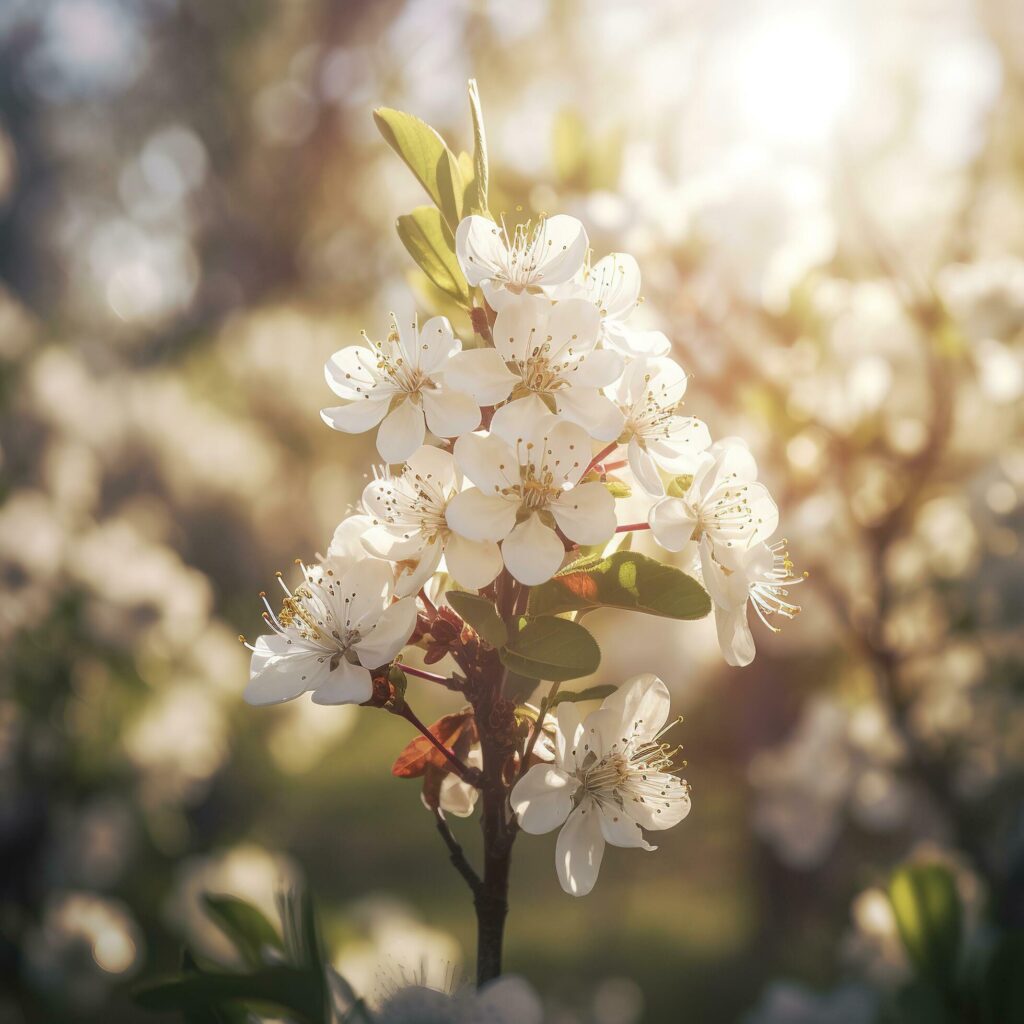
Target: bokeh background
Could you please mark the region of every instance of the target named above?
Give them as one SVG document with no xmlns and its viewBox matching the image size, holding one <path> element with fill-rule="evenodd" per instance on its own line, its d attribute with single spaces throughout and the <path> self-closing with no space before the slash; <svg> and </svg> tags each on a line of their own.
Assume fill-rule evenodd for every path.
<svg viewBox="0 0 1024 1024">
<path fill-rule="evenodd" d="M 800 590 L 805 613 L 778 637 L 759 631 L 757 662 L 743 671 L 723 666 L 710 624 L 593 617 L 606 654 L 600 682 L 655 669 L 669 682 L 681 711 L 695 810 L 650 856 L 610 849 L 596 893 L 576 902 L 558 890 L 550 836 L 517 844 L 507 964 L 537 985 L 557 1023 L 866 1021 L 907 971 L 882 887 L 895 865 L 922 855 L 954 865 L 973 928 L 1020 924 L 1024 911 L 1022 554 L 1024 318 L 1024 9 L 1014 0 L 701 0 L 653 2 L 502 0 L 5 0 L 0 18 L 0 1021 L 138 1021 L 128 993 L 138 978 L 176 969 L 181 941 L 222 954 L 197 902 L 203 890 L 235 892 L 269 908 L 281 877 L 308 878 L 339 968 L 367 993 L 417 975 L 442 984 L 472 956 L 473 913 L 412 784 L 388 775 L 409 727 L 379 712 L 301 704 L 255 711 L 240 702 L 248 662 L 236 634 L 259 632 L 257 593 L 296 557 L 312 557 L 359 494 L 374 456 L 369 438 L 344 438 L 321 425 L 322 362 L 364 327 L 375 333 L 412 287 L 422 313 L 437 307 L 393 233 L 393 219 L 424 199 L 372 125 L 378 103 L 413 111 L 468 149 L 467 77 L 478 77 L 490 136 L 494 209 L 571 212 L 587 222 L 596 252 L 632 251 L 645 274 L 643 320 L 667 330 L 692 377 L 686 411 L 749 440 L 780 503 L 792 558 L 811 578 Z M 413 692 L 422 718 L 451 707 L 424 685 Z M 455 826 L 473 851 L 476 825 Z"/>
</svg>

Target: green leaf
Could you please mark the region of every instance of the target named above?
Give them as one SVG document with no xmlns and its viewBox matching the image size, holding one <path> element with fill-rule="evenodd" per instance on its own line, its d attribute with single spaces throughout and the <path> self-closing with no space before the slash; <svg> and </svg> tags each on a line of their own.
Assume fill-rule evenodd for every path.
<svg viewBox="0 0 1024 1024">
<path fill-rule="evenodd" d="M 267 947 L 279 951 L 283 950 L 282 940 L 274 927 L 258 908 L 234 896 L 206 893 L 203 898 L 207 912 L 217 926 L 232 942 L 245 962 L 254 967 L 265 962 L 264 951 Z"/>
<path fill-rule="evenodd" d="M 267 1005 L 297 1014 L 307 1024 L 324 1024 L 321 984 L 313 972 L 286 966 L 270 966 L 252 974 L 194 973 L 175 980 L 156 983 L 137 992 L 135 998 L 139 1005 L 152 1011 L 193 1013 L 214 1007 L 223 1002 L 234 1001 Z"/>
<path fill-rule="evenodd" d="M 394 688 L 396 697 L 401 701 L 404 697 L 408 686 L 408 680 L 406 675 L 402 668 L 395 663 L 389 668 L 388 675 L 388 680 Z"/>
<path fill-rule="evenodd" d="M 550 581 L 533 589 L 529 601 L 530 615 L 549 615 L 607 607 L 623 608 L 674 619 L 699 619 L 710 613 L 711 603 L 707 593 L 694 578 L 675 568 L 638 553 L 620 550 L 606 556 L 597 555 L 577 560 L 555 575 Z"/>
<path fill-rule="evenodd" d="M 508 640 L 507 645 L 499 651 L 502 663 L 512 671 L 528 678 L 555 681 L 562 681 L 591 674 L 596 670 L 600 662 L 600 650 L 597 643 L 587 629 L 575 622 L 546 615 L 530 619 L 520 631 Z"/>
<path fill-rule="evenodd" d="M 469 99 L 473 125 L 474 142 L 473 157 L 473 203 L 467 212 L 473 212 L 488 215 L 488 195 L 489 175 L 487 145 L 482 112 L 476 80 L 470 79 L 468 85 Z"/>
<path fill-rule="evenodd" d="M 548 711 L 563 702 L 569 702 L 573 703 L 592 700 L 602 700 L 616 691 L 617 687 L 611 684 L 605 684 L 592 687 L 576 692 L 560 690 L 553 698 L 548 706 Z"/>
<path fill-rule="evenodd" d="M 462 218 L 463 185 L 457 161 L 440 135 L 426 123 L 412 115 L 389 108 L 378 108 L 374 113 L 374 119 L 383 137 L 408 166 L 442 214 L 453 232 Z"/>
<path fill-rule="evenodd" d="M 910 959 L 922 976 L 946 990 L 955 983 L 961 936 L 961 906 L 953 875 L 949 869 L 937 864 L 901 866 L 894 874 L 889 884 L 889 894 L 902 940 Z"/>
<path fill-rule="evenodd" d="M 468 309 L 470 302 L 469 288 L 455 255 L 454 240 L 451 230 L 438 210 L 429 206 L 420 206 L 410 214 L 399 216 L 396 223 L 397 233 L 410 256 L 436 286 Z"/>
<path fill-rule="evenodd" d="M 459 591 L 448 591 L 445 596 L 452 608 L 485 640 L 493 647 L 500 648 L 506 644 L 508 637 L 507 628 L 491 601 L 477 595 Z"/>
</svg>

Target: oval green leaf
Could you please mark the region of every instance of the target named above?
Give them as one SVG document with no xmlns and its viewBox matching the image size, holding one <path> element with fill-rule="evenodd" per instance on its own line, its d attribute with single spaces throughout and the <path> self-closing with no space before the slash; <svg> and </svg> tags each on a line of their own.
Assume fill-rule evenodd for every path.
<svg viewBox="0 0 1024 1024">
<path fill-rule="evenodd" d="M 528 678 L 558 682 L 592 674 L 600 664 L 600 647 L 587 629 L 578 623 L 546 615 L 530 619 L 517 634 L 510 638 L 500 654 L 503 664 L 513 672 Z"/>
<path fill-rule="evenodd" d="M 620 550 L 606 556 L 590 556 L 573 562 L 546 583 L 532 590 L 529 603 L 530 614 L 549 615 L 607 607 L 626 609 L 669 618 L 690 620 L 705 617 L 711 610 L 711 600 L 697 580 L 678 569 L 636 552 Z"/>
</svg>

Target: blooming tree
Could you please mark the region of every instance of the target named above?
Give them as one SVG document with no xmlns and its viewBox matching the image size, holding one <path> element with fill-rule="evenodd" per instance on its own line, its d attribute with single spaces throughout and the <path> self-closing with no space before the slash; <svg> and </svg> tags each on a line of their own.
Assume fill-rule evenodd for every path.
<svg viewBox="0 0 1024 1024">
<path fill-rule="evenodd" d="M 383 464 L 316 564 L 300 564 L 294 585 L 283 579 L 280 611 L 264 596 L 268 633 L 253 642 L 247 702 L 270 706 L 309 693 L 317 704 L 363 704 L 403 717 L 420 732 L 393 765 L 395 776 L 423 779 L 423 800 L 476 902 L 479 983 L 499 975 L 512 848 L 518 834 L 558 830 L 555 867 L 563 890 L 580 897 L 594 888 L 606 843 L 652 851 L 649 835 L 682 822 L 692 806 L 687 782 L 678 776 L 678 750 L 663 738 L 671 727 L 669 687 L 653 674 L 574 692 L 562 685 L 597 670 L 601 650 L 581 619 L 595 608 L 610 607 L 676 619 L 697 619 L 713 612 L 727 662 L 745 666 L 755 657 L 747 606 L 766 624 L 797 614 L 788 592 L 799 580 L 780 542 L 772 542 L 779 516 L 748 448 L 736 437 L 713 442 L 705 423 L 681 411 L 688 375 L 671 357 L 666 335 L 631 324 L 640 293 L 639 267 L 630 255 L 615 252 L 592 263 L 585 225 L 567 214 L 508 225 L 489 211 L 486 142 L 475 85 L 470 83 L 475 152 L 456 156 L 434 130 L 409 114 L 381 108 L 375 115 L 379 128 L 434 201 L 398 219 L 399 237 L 430 282 L 467 313 L 473 335 L 458 339 L 448 318 L 394 319 L 385 337 L 344 346 L 327 362 L 326 380 L 342 404 L 323 410 L 325 423 L 344 434 L 374 431 Z M 462 694 L 466 706 L 429 727 L 412 711 L 409 677 Z M 448 816 L 469 817 L 480 806 L 484 841 L 483 867 L 472 866 L 448 825 Z M 632 533 L 647 529 L 666 552 L 664 561 L 631 551 Z M 635 493 L 648 505 L 644 521 L 620 523 L 616 505 Z M 538 707 L 525 700 L 544 683 Z M 584 716 L 577 704 L 603 701 Z"/>
</svg>

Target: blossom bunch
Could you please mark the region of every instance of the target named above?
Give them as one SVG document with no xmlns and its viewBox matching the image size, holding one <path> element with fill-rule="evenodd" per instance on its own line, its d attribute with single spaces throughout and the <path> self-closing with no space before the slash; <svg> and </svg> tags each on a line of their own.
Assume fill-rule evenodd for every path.
<svg viewBox="0 0 1024 1024">
<path fill-rule="evenodd" d="M 508 884 L 490 866 L 508 856 L 515 833 L 561 830 L 556 849 L 557 874 L 565 891 L 582 896 L 595 884 L 605 843 L 652 850 L 643 833 L 681 822 L 690 809 L 689 790 L 673 762 L 678 752 L 662 739 L 669 716 L 669 688 L 655 676 L 639 674 L 622 685 L 566 691 L 561 684 L 596 671 L 601 652 L 580 617 L 599 606 L 689 620 L 714 612 L 723 656 L 737 666 L 755 657 L 747 606 L 765 623 L 797 614 L 788 592 L 799 580 L 776 534 L 778 513 L 747 446 L 735 437 L 713 442 L 707 425 L 683 408 L 689 376 L 673 358 L 669 337 L 635 323 L 641 288 L 639 265 L 625 252 L 595 257 L 584 223 L 564 213 L 509 225 L 488 212 L 486 142 L 473 89 L 474 155 L 456 158 L 433 130 L 405 113 L 378 110 L 378 125 L 436 203 L 399 219 L 399 234 L 417 263 L 469 328 L 456 332 L 449 316 L 392 318 L 384 334 L 342 346 L 326 364 L 326 382 L 340 402 L 323 410 L 322 420 L 342 434 L 374 432 L 381 463 L 323 555 L 291 586 L 283 579 L 280 612 L 264 597 L 269 633 L 253 642 L 247 702 L 275 704 L 309 692 L 316 704 L 369 704 L 405 717 L 421 734 L 396 760 L 395 775 L 423 779 L 423 795 L 482 909 L 491 895 L 503 905 Z M 410 675 L 463 695 L 465 707 L 427 728 L 413 713 L 406 693 Z M 444 815 L 470 816 L 481 796 L 488 868 L 478 877 L 448 829 Z M 662 558 L 631 550 L 637 532 L 649 531 Z M 623 521 L 624 498 L 645 511 L 640 521 Z M 542 682 L 549 688 L 536 707 L 525 700 Z M 582 717 L 576 704 L 600 699 L 601 707 Z"/>
</svg>

